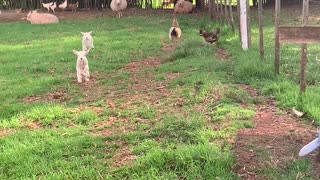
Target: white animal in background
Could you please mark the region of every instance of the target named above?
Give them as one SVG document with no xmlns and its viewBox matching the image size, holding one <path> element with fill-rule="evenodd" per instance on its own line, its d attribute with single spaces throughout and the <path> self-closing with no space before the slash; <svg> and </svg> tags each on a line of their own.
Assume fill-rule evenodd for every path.
<svg viewBox="0 0 320 180">
<path fill-rule="evenodd" d="M 74 3 L 76 4 L 69 4 L 69 8 L 73 9 L 72 10 L 72 12 L 76 12 L 76 11 L 79 6 L 79 2 Z"/>
<path fill-rule="evenodd" d="M 82 36 L 83 34 L 82 41 L 82 50 L 84 51 L 88 50 L 86 51 L 91 51 L 89 50 L 94 49 L 93 40 L 92 36 L 91 35 L 92 31 L 88 32 L 81 32 Z"/>
<path fill-rule="evenodd" d="M 47 24 L 58 23 L 59 21 L 59 20 L 55 15 L 47 13 L 39 13 L 36 11 L 32 11 L 28 13 L 27 17 L 27 21 L 30 21 L 32 25 L 33 24 Z"/>
<path fill-rule="evenodd" d="M 89 70 L 89 66 L 88 61 L 86 57 L 86 55 L 90 52 L 88 51 L 79 51 L 73 50 L 73 52 L 77 57 L 76 69 L 77 73 L 77 81 L 82 84 L 83 78 L 86 82 L 89 81 L 90 75 Z"/>
<path fill-rule="evenodd" d="M 42 3 L 42 4 L 45 9 L 46 7 L 49 13 L 50 10 L 50 6 L 54 4 L 51 2 L 48 3 Z"/>
<path fill-rule="evenodd" d="M 192 12 L 193 8 L 193 6 L 191 2 L 184 0 L 178 0 L 178 2 L 176 4 L 174 8 L 174 12 L 175 14 L 178 13 L 188 13 Z"/>
<path fill-rule="evenodd" d="M 126 9 L 127 7 L 127 1 L 125 0 L 112 0 L 110 6 L 113 11 L 117 12 L 117 15 L 120 19 L 122 16 L 122 10 Z"/>
<path fill-rule="evenodd" d="M 0 16 L 2 13 L 0 9 L 0 11 Z"/>
<path fill-rule="evenodd" d="M 57 6 L 61 9 L 62 9 L 63 12 L 65 8 L 66 10 L 67 6 L 67 0 L 66 0 L 61 4 Z"/>
<path fill-rule="evenodd" d="M 55 14 L 55 10 L 57 6 L 56 7 L 56 2 L 54 2 L 50 7 L 50 8 Z"/>
</svg>

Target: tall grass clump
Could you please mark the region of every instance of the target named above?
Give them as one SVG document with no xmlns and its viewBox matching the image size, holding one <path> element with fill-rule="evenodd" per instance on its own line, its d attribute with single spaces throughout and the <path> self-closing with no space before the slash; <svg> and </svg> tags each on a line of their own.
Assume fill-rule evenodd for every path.
<svg viewBox="0 0 320 180">
<path fill-rule="evenodd" d="M 234 160 L 234 158 L 229 151 L 225 152 L 213 145 L 207 144 L 198 144 L 196 145 L 185 145 L 174 148 L 168 148 L 164 149 L 154 148 L 150 153 L 143 157 L 142 157 L 135 163 L 131 166 L 119 169 L 115 174 L 115 178 L 120 179 L 191 179 L 227 179 L 237 179 L 237 175 L 233 173 L 231 168 Z"/>
</svg>

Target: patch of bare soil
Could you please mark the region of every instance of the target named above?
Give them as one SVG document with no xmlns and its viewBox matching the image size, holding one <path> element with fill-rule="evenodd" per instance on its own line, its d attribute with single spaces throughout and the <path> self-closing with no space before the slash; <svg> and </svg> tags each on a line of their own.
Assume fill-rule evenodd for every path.
<svg viewBox="0 0 320 180">
<path fill-rule="evenodd" d="M 120 149 L 112 159 L 114 159 L 117 161 L 111 161 L 116 163 L 113 165 L 116 167 L 121 167 L 133 161 L 138 157 L 131 152 L 131 151 L 126 148 L 124 149 Z"/>
<path fill-rule="evenodd" d="M 103 79 L 103 75 L 102 75 L 95 71 L 90 74 L 90 79 L 88 82 L 78 83 L 77 80 L 74 80 L 74 84 L 75 83 L 79 84 L 80 90 L 80 94 L 81 92 L 84 96 L 85 97 L 80 100 L 82 102 L 92 102 L 96 100 L 101 97 L 103 97 L 106 92 L 104 87 L 103 86 L 99 84 L 99 79 Z"/>
<path fill-rule="evenodd" d="M 2 14 L 0 16 L 0 23 L 13 22 L 17 22 L 26 21 L 26 19 L 27 13 L 17 13 L 16 11 L 12 10 L 2 10 Z"/>
<path fill-rule="evenodd" d="M 154 68 L 158 67 L 162 64 L 162 60 L 158 58 L 148 58 L 141 61 L 138 61 L 132 62 L 128 64 L 125 66 L 125 70 L 132 73 L 133 72 L 137 72 L 141 71 L 141 68 Z"/>
<path fill-rule="evenodd" d="M 237 164 L 235 169 L 242 179 L 250 180 L 253 179 L 267 179 L 255 172 L 258 170 L 272 168 L 279 168 L 284 169 L 287 163 L 300 158 L 298 155 L 299 150 L 305 145 L 315 138 L 317 134 L 312 126 L 301 124 L 297 118 L 289 112 L 281 112 L 276 106 L 274 99 L 264 99 L 266 101 L 257 105 L 257 113 L 254 119 L 255 128 L 249 129 L 242 129 L 238 134 L 235 143 L 235 149 Z M 248 92 L 252 97 L 256 98 L 263 99 L 255 89 L 245 85 L 241 87 Z M 314 166 L 315 170 L 319 170 L 319 163 L 315 163 Z M 315 157 L 314 153 L 310 155 L 315 161 Z M 319 179 L 320 176 L 315 174 Z M 316 171 L 318 175 L 318 171 Z"/>
<path fill-rule="evenodd" d="M 216 52 L 215 55 L 218 59 L 223 60 L 230 62 L 232 62 L 228 53 L 225 49 L 219 48 L 218 47 Z"/>
<path fill-rule="evenodd" d="M 47 94 L 36 96 L 28 96 L 24 98 L 23 97 L 23 102 L 26 103 L 44 102 L 64 102 L 66 99 L 66 95 L 65 91 L 61 90 L 60 91 L 45 93 Z"/>
<path fill-rule="evenodd" d="M 13 129 L 3 129 L 1 130 L 0 131 L 0 138 L 1 138 L 11 133 L 12 133 Z"/>
<path fill-rule="evenodd" d="M 168 53 L 169 53 L 173 52 L 176 48 L 177 44 L 175 43 L 172 43 L 168 44 L 162 47 L 163 52 Z M 164 39 L 163 41 L 165 41 Z"/>
</svg>

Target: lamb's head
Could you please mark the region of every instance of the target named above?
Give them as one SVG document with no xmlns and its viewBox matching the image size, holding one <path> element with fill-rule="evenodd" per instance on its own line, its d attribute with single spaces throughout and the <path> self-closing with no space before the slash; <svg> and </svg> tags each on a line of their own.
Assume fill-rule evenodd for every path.
<svg viewBox="0 0 320 180">
<path fill-rule="evenodd" d="M 31 21 L 32 15 L 38 12 L 36 11 L 30 11 L 27 15 L 27 21 Z"/>
<path fill-rule="evenodd" d="M 121 1 L 122 0 L 116 0 L 116 4 L 119 5 L 120 5 Z"/>
<path fill-rule="evenodd" d="M 82 36 L 83 34 L 82 40 L 83 50 L 89 50 L 94 49 L 93 40 L 92 36 L 91 35 L 92 31 L 88 32 L 81 32 Z"/>
<path fill-rule="evenodd" d="M 86 55 L 90 52 L 88 51 L 79 51 L 73 50 L 73 52 L 77 57 L 77 61 L 87 61 Z"/>
<path fill-rule="evenodd" d="M 88 40 L 92 40 L 92 36 L 91 35 L 92 31 L 88 32 L 81 32 L 82 36 L 83 34 L 83 39 Z"/>
<path fill-rule="evenodd" d="M 183 3 L 184 1 L 183 0 L 179 0 L 176 4 L 176 6 L 183 7 Z"/>
</svg>

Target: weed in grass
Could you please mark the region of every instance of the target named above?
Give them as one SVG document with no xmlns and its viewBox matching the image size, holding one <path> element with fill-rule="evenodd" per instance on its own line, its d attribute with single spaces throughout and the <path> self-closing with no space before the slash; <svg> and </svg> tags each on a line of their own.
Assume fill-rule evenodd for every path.
<svg viewBox="0 0 320 180">
<path fill-rule="evenodd" d="M 138 117 L 144 119 L 154 119 L 156 116 L 156 109 L 153 108 L 149 106 L 146 106 L 140 109 L 135 110 L 134 114 Z"/>
<path fill-rule="evenodd" d="M 133 148 L 132 152 L 137 155 L 143 155 L 145 154 L 153 151 L 153 149 L 156 149 L 160 147 L 160 146 L 157 141 L 151 140 L 145 140 L 145 141 L 139 144 L 135 147 Z"/>
<path fill-rule="evenodd" d="M 196 138 L 194 138 L 194 131 L 204 129 L 205 121 L 200 117 L 191 117 L 186 119 L 182 117 L 165 117 L 162 121 L 162 123 L 155 127 L 151 134 L 154 137 L 158 137 L 162 138 L 166 141 L 180 143 L 197 143 Z"/>
<path fill-rule="evenodd" d="M 214 121 L 233 120 L 250 120 L 255 116 L 255 112 L 251 110 L 247 109 L 244 109 L 240 107 L 229 105 L 224 105 L 219 107 L 214 111 L 213 111 L 211 115 L 213 120 Z"/>
<path fill-rule="evenodd" d="M 224 101 L 232 100 L 231 101 L 231 102 L 240 103 L 247 103 L 245 104 L 254 103 L 251 101 L 253 101 L 249 94 L 245 91 L 237 87 L 228 86 L 225 90 L 224 93 L 225 97 Z"/>
<path fill-rule="evenodd" d="M 79 114 L 76 118 L 72 120 L 74 122 L 72 123 L 83 125 L 89 125 L 93 124 L 97 122 L 98 118 L 97 114 L 96 114 L 93 112 L 89 110 L 86 110 L 79 113 Z"/>
<path fill-rule="evenodd" d="M 143 132 L 127 132 L 129 133 L 122 134 L 120 138 L 126 142 L 128 144 L 136 144 L 140 142 L 149 137 L 150 136 Z"/>
</svg>

